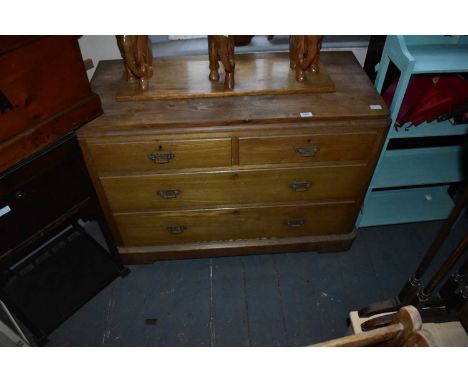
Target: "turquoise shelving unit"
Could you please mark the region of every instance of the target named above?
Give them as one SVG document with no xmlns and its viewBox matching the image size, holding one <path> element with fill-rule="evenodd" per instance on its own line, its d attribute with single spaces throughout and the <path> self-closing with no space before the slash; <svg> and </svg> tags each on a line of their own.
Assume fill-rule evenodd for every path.
<svg viewBox="0 0 468 382">
<path fill-rule="evenodd" d="M 460 156 L 461 146 L 446 146 L 423 148 L 388 150 L 389 143 L 392 139 L 468 135 L 468 124 L 460 125 L 452 125 L 449 121 L 425 123 L 417 126 L 395 128 L 395 123 L 411 76 L 415 74 L 430 73 L 455 73 L 468 72 L 468 36 L 387 36 L 375 83 L 376 89 L 381 92 L 390 61 L 394 63 L 401 72 L 400 77 L 390 109 L 391 126 L 365 199 L 357 225 L 361 227 L 443 219 L 447 217 L 454 204 L 447 192 L 450 183 L 463 180 Z"/>
</svg>

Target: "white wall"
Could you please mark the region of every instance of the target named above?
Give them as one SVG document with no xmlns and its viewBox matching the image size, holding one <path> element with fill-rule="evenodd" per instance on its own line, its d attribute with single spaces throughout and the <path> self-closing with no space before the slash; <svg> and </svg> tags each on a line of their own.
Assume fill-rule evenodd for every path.
<svg viewBox="0 0 468 382">
<path fill-rule="evenodd" d="M 88 77 L 90 80 L 94 72 L 97 65 L 100 60 L 120 59 L 121 57 L 117 44 L 115 36 L 111 35 L 86 35 L 81 37 L 78 41 L 82 52 L 83 59 L 92 59 L 95 67 L 87 71 Z"/>
<path fill-rule="evenodd" d="M 351 50 L 355 56 L 362 67 L 364 66 L 365 59 L 367 54 L 367 47 L 355 47 L 351 48 L 325 48 L 321 50 L 324 51 L 347 51 Z"/>
</svg>

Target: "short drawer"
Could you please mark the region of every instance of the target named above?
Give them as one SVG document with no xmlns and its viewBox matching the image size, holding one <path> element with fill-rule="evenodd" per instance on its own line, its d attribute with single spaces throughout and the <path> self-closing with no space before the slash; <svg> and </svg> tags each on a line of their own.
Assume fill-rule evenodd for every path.
<svg viewBox="0 0 468 382">
<path fill-rule="evenodd" d="M 146 213 L 142 214 L 114 214 L 124 245 L 128 246 L 137 245 L 154 245 L 244 239 L 293 237 L 300 236 L 334 234 L 350 232 L 353 228 L 356 209 L 355 203 L 344 203 L 322 204 L 288 207 L 229 208 L 219 209 Z"/>
<path fill-rule="evenodd" d="M 273 164 L 292 163 L 310 163 L 344 161 L 367 161 L 371 154 L 376 141 L 377 135 L 371 132 L 365 133 L 357 133 L 330 135 L 312 135 L 290 136 L 266 137 L 248 137 L 239 139 L 239 165 Z"/>
<path fill-rule="evenodd" d="M 298 202 L 324 200 L 356 199 L 360 196 L 365 186 L 368 173 L 367 165 L 348 165 L 346 166 L 329 166 L 295 169 L 244 170 L 233 171 L 204 172 L 185 174 L 157 174 L 137 176 L 113 177 L 102 177 L 101 181 L 111 208 L 114 212 L 153 209 L 167 209 L 185 207 L 215 206 L 236 204 L 266 204 L 278 202 Z"/>
<path fill-rule="evenodd" d="M 135 142 L 103 143 L 89 143 L 88 147 L 95 167 L 98 172 L 143 171 L 154 171 L 170 169 L 193 168 L 222 167 L 231 165 L 231 138 L 226 138 L 214 139 L 170 140 Z"/>
</svg>

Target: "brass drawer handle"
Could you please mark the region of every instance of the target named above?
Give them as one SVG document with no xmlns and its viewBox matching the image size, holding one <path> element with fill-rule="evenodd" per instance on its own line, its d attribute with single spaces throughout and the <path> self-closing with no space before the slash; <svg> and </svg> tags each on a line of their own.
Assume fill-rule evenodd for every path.
<svg viewBox="0 0 468 382">
<path fill-rule="evenodd" d="M 179 189 L 160 189 L 162 190 L 158 190 L 157 193 L 161 198 L 166 199 L 170 199 L 175 198 L 179 195 L 180 195 L 182 191 Z"/>
<path fill-rule="evenodd" d="M 170 152 L 171 153 L 149 153 L 147 157 L 151 161 L 156 164 L 166 164 L 170 162 L 175 156 L 175 154 Z"/>
<path fill-rule="evenodd" d="M 305 146 L 301 147 L 297 147 L 293 150 L 301 156 L 304 157 L 311 157 L 315 156 L 320 150 L 320 147 L 316 146 Z"/>
<path fill-rule="evenodd" d="M 180 234 L 184 232 L 187 228 L 185 225 L 181 225 L 177 226 L 167 226 L 165 230 L 171 234 Z"/>
<path fill-rule="evenodd" d="M 294 182 L 289 184 L 289 188 L 297 192 L 303 192 L 309 190 L 309 189 L 311 186 L 311 182 L 306 181 L 304 182 Z"/>
<path fill-rule="evenodd" d="M 300 218 L 297 218 L 293 219 L 287 219 L 283 222 L 287 225 L 292 228 L 295 228 L 303 226 L 305 224 L 305 220 Z"/>
</svg>

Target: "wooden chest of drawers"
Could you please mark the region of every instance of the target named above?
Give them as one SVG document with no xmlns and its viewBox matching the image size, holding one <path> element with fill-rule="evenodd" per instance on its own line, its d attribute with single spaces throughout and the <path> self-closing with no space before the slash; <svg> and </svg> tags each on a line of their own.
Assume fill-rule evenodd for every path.
<svg viewBox="0 0 468 382">
<path fill-rule="evenodd" d="M 101 62 L 93 80 L 93 90 L 101 96 L 104 115 L 82 128 L 79 133 L 80 142 L 85 158 L 123 259 L 127 263 L 149 262 L 157 259 L 302 250 L 332 251 L 348 248 L 355 235 L 355 222 L 388 126 L 388 110 L 350 52 L 324 53 L 322 59 L 337 89 L 335 93 L 210 98 L 204 99 L 115 102 L 115 94 L 124 71 L 120 61 Z M 301 118 L 300 112 L 312 112 L 313 118 Z"/>
</svg>

